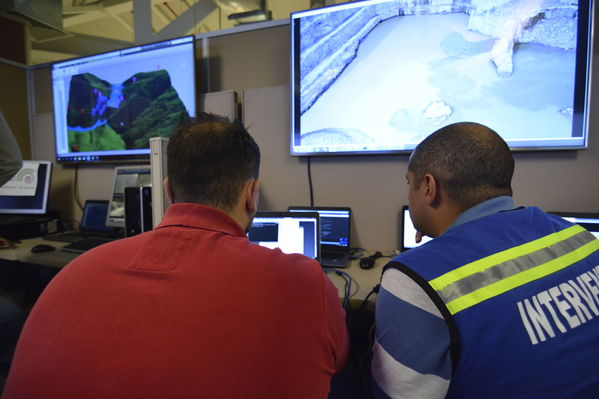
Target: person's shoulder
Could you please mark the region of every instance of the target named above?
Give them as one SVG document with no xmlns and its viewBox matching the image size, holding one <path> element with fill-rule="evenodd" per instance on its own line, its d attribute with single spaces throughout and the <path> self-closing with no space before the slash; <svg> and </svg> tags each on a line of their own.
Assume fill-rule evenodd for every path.
<svg viewBox="0 0 599 399">
<path fill-rule="evenodd" d="M 139 248 L 141 244 L 141 240 L 140 236 L 136 236 L 132 237 L 110 240 L 106 240 L 106 242 L 82 253 L 68 264 L 92 264 L 97 261 L 106 260 L 114 261 L 116 258 L 120 261 L 128 257 L 128 255 L 133 256 Z"/>
<path fill-rule="evenodd" d="M 241 247 L 242 257 L 248 262 L 255 263 L 264 268 L 271 269 L 274 273 L 281 274 L 288 274 L 292 275 L 296 278 L 302 276 L 306 278 L 320 278 L 323 274 L 321 266 L 319 262 L 302 254 L 286 253 L 277 248 L 267 248 L 246 240 L 244 243 L 240 243 Z"/>
</svg>

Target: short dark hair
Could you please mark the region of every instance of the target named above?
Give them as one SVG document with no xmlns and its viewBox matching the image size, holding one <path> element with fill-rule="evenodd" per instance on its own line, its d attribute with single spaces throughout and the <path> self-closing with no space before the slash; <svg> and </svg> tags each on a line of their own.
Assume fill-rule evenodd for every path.
<svg viewBox="0 0 599 399">
<path fill-rule="evenodd" d="M 506 142 L 493 130 L 486 126 L 471 122 L 461 122 L 446 126 L 434 132 L 418 145 L 410 158 L 408 169 L 414 175 L 414 183 L 418 188 L 425 174 L 429 173 L 437 179 L 441 187 L 447 192 L 448 196 L 464 209 L 491 198 L 502 195 L 512 195 L 511 181 L 514 170 L 514 159 Z"/>
<path fill-rule="evenodd" d="M 214 114 L 202 113 L 197 117 L 184 120 L 170 139 L 167 148 L 167 173 L 174 202 L 186 202 L 197 203 L 228 211 L 233 208 L 245 183 L 250 179 L 259 177 L 260 151 L 257 144 L 242 124 Z"/>
</svg>

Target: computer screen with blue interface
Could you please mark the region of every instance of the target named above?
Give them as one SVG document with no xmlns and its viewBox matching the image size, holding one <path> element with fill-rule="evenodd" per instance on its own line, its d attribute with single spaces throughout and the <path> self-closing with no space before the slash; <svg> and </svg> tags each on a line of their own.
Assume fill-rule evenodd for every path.
<svg viewBox="0 0 599 399">
<path fill-rule="evenodd" d="M 109 201 L 101 200 L 87 200 L 85 204 L 82 216 L 80 228 L 81 231 L 112 231 L 113 229 L 106 225 L 106 218 L 108 210 Z"/>
<path fill-rule="evenodd" d="M 52 163 L 48 161 L 23 161 L 23 166 L 12 179 L 0 187 L 0 214 L 45 214 L 47 209 L 47 205 L 50 187 Z"/>
<path fill-rule="evenodd" d="M 319 229 L 319 218 L 317 213 L 311 213 L 301 214 L 289 212 L 258 212 L 254 218 L 248 233 L 248 237 L 250 241 L 259 245 L 273 249 L 278 248 L 285 253 L 299 253 L 316 260 L 320 260 Z"/>
</svg>

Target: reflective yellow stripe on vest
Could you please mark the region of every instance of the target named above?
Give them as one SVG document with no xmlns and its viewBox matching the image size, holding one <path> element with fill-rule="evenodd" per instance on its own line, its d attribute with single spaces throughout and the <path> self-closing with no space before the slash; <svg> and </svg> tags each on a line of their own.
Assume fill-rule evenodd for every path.
<svg viewBox="0 0 599 399">
<path fill-rule="evenodd" d="M 563 269 L 585 258 L 599 249 L 599 240 L 581 226 L 576 225 L 563 230 L 524 244 L 494 254 L 462 266 L 434 279 L 429 282 L 444 301 L 451 314 L 455 314 L 461 311 L 505 292 Z"/>
</svg>

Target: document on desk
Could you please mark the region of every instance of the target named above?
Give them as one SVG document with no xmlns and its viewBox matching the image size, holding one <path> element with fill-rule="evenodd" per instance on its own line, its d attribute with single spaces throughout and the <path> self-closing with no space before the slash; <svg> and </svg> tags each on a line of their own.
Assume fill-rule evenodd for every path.
<svg viewBox="0 0 599 399">
<path fill-rule="evenodd" d="M 23 161 L 23 166 L 15 175 L 12 179 L 0 187 L 0 195 L 7 196 L 35 196 L 37 184 L 38 176 L 39 163 L 32 161 Z"/>
</svg>

